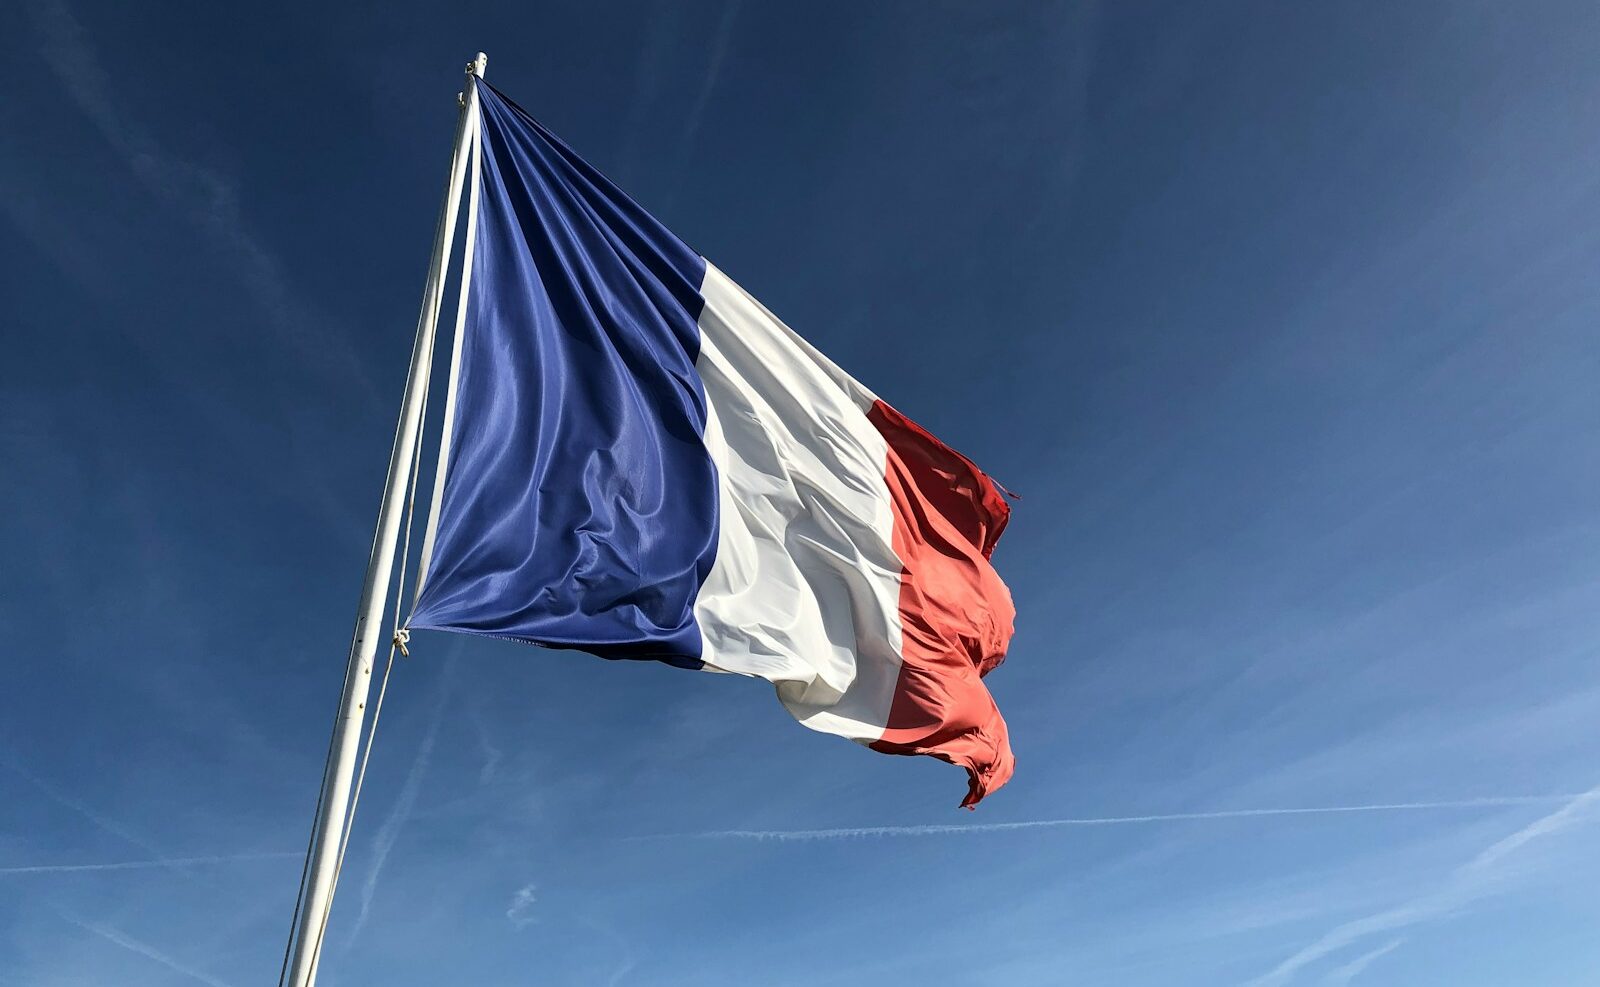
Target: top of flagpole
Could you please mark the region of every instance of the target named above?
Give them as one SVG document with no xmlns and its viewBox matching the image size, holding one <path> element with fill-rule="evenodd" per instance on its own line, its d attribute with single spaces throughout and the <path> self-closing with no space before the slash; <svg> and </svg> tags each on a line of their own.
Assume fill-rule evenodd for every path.
<svg viewBox="0 0 1600 987">
<path fill-rule="evenodd" d="M 482 79 L 486 70 L 488 57 L 486 53 L 480 51 L 473 60 L 466 65 L 465 74 L 470 78 Z M 470 85 L 457 95 L 459 105 L 466 108 L 468 99 L 468 90 L 472 88 Z"/>
<path fill-rule="evenodd" d="M 469 77 L 484 78 L 488 57 L 485 53 L 480 51 L 473 60 L 466 65 L 465 73 Z M 467 104 L 468 91 L 465 89 L 458 94 L 458 103 L 464 108 Z"/>
</svg>

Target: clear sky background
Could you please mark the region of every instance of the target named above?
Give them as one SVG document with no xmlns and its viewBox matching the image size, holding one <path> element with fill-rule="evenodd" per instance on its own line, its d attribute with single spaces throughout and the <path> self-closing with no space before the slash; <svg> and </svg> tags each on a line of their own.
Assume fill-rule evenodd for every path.
<svg viewBox="0 0 1600 987">
<path fill-rule="evenodd" d="M 1600 964 L 1599 573 L 1600 9 L 1591 4 L 556 3 L 315 5 L 24 0 L 0 16 L 0 985 L 269 984 L 277 971 L 378 501 L 466 59 L 487 49 L 490 77 L 839 363 L 1024 496 L 996 558 L 1021 611 L 1010 661 L 988 679 L 1014 734 L 1017 777 L 973 814 L 958 813 L 962 773 L 932 760 L 883 757 L 798 727 L 760 683 L 427 633 L 397 670 L 327 943 L 325 985 L 1593 984 Z M 1231 812 L 1445 802 L 1440 806 L 1331 813 Z"/>
</svg>

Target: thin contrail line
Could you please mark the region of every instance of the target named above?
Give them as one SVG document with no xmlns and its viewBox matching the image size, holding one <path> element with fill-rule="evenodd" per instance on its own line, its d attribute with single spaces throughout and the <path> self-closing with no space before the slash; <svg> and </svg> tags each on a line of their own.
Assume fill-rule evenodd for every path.
<svg viewBox="0 0 1600 987">
<path fill-rule="evenodd" d="M 1365 916 L 1344 921 L 1261 976 L 1249 981 L 1246 987 L 1280 987 L 1295 979 L 1300 971 L 1372 936 L 1394 932 L 1457 913 L 1490 894 L 1505 890 L 1502 884 L 1507 875 L 1495 873 L 1496 865 L 1506 856 L 1518 852 L 1525 845 L 1557 834 L 1583 821 L 1586 812 L 1600 802 L 1600 785 L 1588 791 L 1563 799 L 1563 805 L 1483 849 L 1466 862 L 1456 867 L 1442 884 L 1427 892 Z"/>
<path fill-rule="evenodd" d="M 162 850 L 115 820 L 99 812 L 33 773 L 8 753 L 0 753 L 0 765 L 8 768 L 38 789 L 51 800 L 77 813 L 102 830 L 144 851 L 158 856 L 162 855 Z"/>
<path fill-rule="evenodd" d="M 69 917 L 72 923 L 125 949 L 143 956 L 173 971 L 212 987 L 232 987 L 228 983 L 186 964 L 115 928 Z"/>
<path fill-rule="evenodd" d="M 346 948 L 357 940 L 370 915 L 380 877 L 388 857 L 396 844 L 403 828 L 413 813 L 422 782 L 429 770 L 444 711 L 452 692 L 450 673 L 455 657 L 462 651 L 459 640 L 447 654 L 444 675 L 428 728 L 392 809 L 375 836 L 366 878 L 362 887 L 360 907 L 346 943 Z"/>
<path fill-rule="evenodd" d="M 730 830 L 639 836 L 631 840 L 692 839 L 734 839 L 780 841 L 798 841 L 905 836 L 916 837 L 1068 827 L 1084 827 L 1289 816 L 1454 810 L 1554 803 L 1574 799 L 1572 794 L 1500 796 L 1459 800 L 1300 807 L 1255 808 L 1196 812 L 1096 817 L 1080 817 L 997 823 L 857 827 L 805 830 Z"/>
<path fill-rule="evenodd" d="M 0 875 L 42 874 L 147 869 L 164 869 L 188 865 L 227 863 L 256 860 L 277 859 L 303 856 L 299 851 L 268 852 L 199 856 L 98 863 L 29 865 L 25 866 L 0 866 Z"/>
</svg>

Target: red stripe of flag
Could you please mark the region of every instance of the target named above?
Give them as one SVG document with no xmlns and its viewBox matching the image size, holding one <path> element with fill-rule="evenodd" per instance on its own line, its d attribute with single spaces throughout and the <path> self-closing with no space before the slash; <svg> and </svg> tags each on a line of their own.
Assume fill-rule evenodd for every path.
<svg viewBox="0 0 1600 987">
<path fill-rule="evenodd" d="M 886 478 L 894 509 L 893 546 L 903 565 L 899 608 L 903 631 L 901 668 L 883 739 L 870 745 L 882 753 L 930 755 L 967 769 L 970 790 L 962 805 L 969 808 L 1008 781 L 1015 766 L 1005 723 L 981 678 L 1002 662 L 1013 633 L 1015 611 L 1009 591 L 988 560 L 1009 519 L 1010 509 L 997 485 L 972 463 L 881 400 L 868 411 L 869 419 L 888 442 Z"/>
</svg>

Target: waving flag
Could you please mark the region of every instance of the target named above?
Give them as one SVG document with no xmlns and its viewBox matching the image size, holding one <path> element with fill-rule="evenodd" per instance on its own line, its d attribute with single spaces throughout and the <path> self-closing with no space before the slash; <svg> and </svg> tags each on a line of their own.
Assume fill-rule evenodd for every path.
<svg viewBox="0 0 1600 987">
<path fill-rule="evenodd" d="M 969 771 L 968 806 L 1006 782 L 1014 766 L 1005 725 L 981 677 L 1001 663 L 1012 634 L 1013 603 L 988 559 L 1010 515 L 1001 491 L 981 470 L 853 380 L 495 89 L 478 80 L 481 109 L 467 316 L 453 367 L 439 489 L 426 538 L 422 587 L 410 625 L 765 678 L 801 724 L 891 753 L 932 755 Z"/>
</svg>

